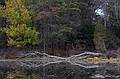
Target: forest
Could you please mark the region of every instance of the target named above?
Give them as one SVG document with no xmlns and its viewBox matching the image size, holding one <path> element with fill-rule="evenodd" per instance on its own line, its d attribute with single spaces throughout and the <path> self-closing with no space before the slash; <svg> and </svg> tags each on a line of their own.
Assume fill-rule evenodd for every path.
<svg viewBox="0 0 120 79">
<path fill-rule="evenodd" d="M 82 52 L 87 51 L 103 53 L 114 50 L 116 53 L 120 54 L 120 6 L 120 1 L 118 0 L 0 0 L 0 52 L 10 54 L 10 52 L 14 54 L 16 52 L 20 50 L 33 50 L 47 53 L 52 55 L 61 56 L 67 57 L 72 55 L 79 54 Z"/>
<path fill-rule="evenodd" d="M 0 79 L 120 79 L 120 0 L 0 0 Z"/>
</svg>

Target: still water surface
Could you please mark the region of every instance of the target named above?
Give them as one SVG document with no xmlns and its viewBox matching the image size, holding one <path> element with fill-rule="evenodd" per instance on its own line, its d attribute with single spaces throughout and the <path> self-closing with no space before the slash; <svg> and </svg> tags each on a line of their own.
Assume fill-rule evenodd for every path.
<svg viewBox="0 0 120 79">
<path fill-rule="evenodd" d="M 82 66 L 83 64 L 81 66 L 79 65 L 75 65 L 65 62 L 61 62 L 49 64 L 45 66 L 41 66 L 43 65 L 37 67 L 37 66 L 34 65 L 40 62 L 34 62 L 34 64 L 29 63 L 25 62 L 18 61 L 14 62 L 16 61 L 11 62 L 13 61 L 6 62 L 8 61 L 1 61 L 0 64 L 0 79 L 120 79 L 120 65 L 118 64 L 111 64 L 107 63 L 101 64 L 93 65 L 91 64 L 87 66 L 91 66 L 91 65 L 94 67 L 86 67 L 86 68 Z M 29 66 L 32 65 L 34 66 Z"/>
</svg>

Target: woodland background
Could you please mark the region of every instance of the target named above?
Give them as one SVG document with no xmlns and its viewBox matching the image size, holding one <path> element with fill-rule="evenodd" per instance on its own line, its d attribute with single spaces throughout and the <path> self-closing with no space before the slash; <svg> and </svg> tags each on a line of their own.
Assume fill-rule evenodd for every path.
<svg viewBox="0 0 120 79">
<path fill-rule="evenodd" d="M 14 53 L 19 50 L 34 50 L 42 52 L 45 52 L 53 55 L 62 56 L 70 56 L 74 54 L 78 54 L 81 52 L 87 51 L 98 52 L 104 53 L 109 50 L 115 50 L 119 51 L 120 43 L 120 1 L 118 0 L 0 0 L 0 52 L 10 54 Z"/>
</svg>

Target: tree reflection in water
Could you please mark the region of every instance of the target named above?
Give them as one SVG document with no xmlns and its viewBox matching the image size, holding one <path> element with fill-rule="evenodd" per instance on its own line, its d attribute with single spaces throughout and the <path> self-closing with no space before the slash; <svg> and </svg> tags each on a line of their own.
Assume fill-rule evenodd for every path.
<svg viewBox="0 0 120 79">
<path fill-rule="evenodd" d="M 0 79 L 120 79 L 120 65 L 116 63 L 117 64 L 106 63 L 108 62 L 102 63 L 90 63 L 82 61 L 81 59 L 89 56 L 83 56 L 87 54 L 86 53 L 84 54 L 76 55 L 66 58 L 59 57 L 55 56 L 51 56 L 46 54 L 38 54 L 42 57 L 39 58 L 37 54 L 37 57 L 36 54 L 32 55 L 31 53 L 30 58 L 31 56 L 35 58 L 35 55 L 37 60 L 37 61 L 33 59 L 32 61 L 28 60 L 29 61 L 1 61 L 0 64 Z M 96 53 L 96 55 L 100 55 L 98 54 Z M 91 52 L 87 53 L 88 54 Z M 92 52 L 91 54 L 93 54 Z M 27 54 L 26 56 L 28 56 Z"/>
<path fill-rule="evenodd" d="M 71 65 L 71 64 L 66 62 L 56 63 L 50 64 L 43 67 L 44 66 L 41 66 L 37 68 L 31 68 L 23 67 L 14 63 L 14 64 L 13 66 L 13 61 L 10 65 L 10 63 L 6 65 L 2 66 L 0 66 L 0 79 L 103 79 L 101 78 L 106 79 L 120 79 L 120 66 L 117 64 L 111 64 L 107 63 L 102 66 L 93 68 L 87 68 L 81 67 L 77 65 Z"/>
</svg>

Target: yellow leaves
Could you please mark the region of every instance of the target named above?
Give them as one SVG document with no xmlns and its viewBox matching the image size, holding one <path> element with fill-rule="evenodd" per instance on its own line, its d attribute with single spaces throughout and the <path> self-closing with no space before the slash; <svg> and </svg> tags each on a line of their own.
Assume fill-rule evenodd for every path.
<svg viewBox="0 0 120 79">
<path fill-rule="evenodd" d="M 32 26 L 32 22 L 31 17 L 28 10 L 25 6 L 24 3 L 25 5 L 25 1 L 23 0 L 8 0 L 6 4 L 7 4 L 5 11 L 4 9 L 3 11 L 0 7 L 0 16 L 2 16 L 6 18 L 11 22 L 11 24 L 9 28 L 3 28 L 2 31 L 6 33 L 8 37 L 8 45 L 11 46 L 15 46 L 20 47 L 28 45 L 34 45 L 39 44 L 39 40 L 38 38 L 39 32 L 37 32 L 35 28 L 31 28 L 30 26 Z"/>
<path fill-rule="evenodd" d="M 31 19 L 31 17 L 28 10 L 27 9 L 24 4 L 24 0 L 8 0 L 6 4 L 7 4 L 6 9 L 4 10 L 0 9 L 0 16 L 6 17 L 11 23 L 12 25 L 13 23 L 15 27 L 17 24 L 28 24 L 32 22 Z"/>
<path fill-rule="evenodd" d="M 42 78 L 38 75 L 40 74 L 33 73 L 29 75 L 28 74 L 21 71 L 14 71 L 10 72 L 7 72 L 6 75 L 7 79 L 40 79 Z"/>
<path fill-rule="evenodd" d="M 26 22 L 26 23 L 31 20 L 31 16 L 29 14 L 28 10 L 24 10 L 22 11 L 21 9 L 22 14 L 21 12 L 21 18 L 22 22 Z"/>
<path fill-rule="evenodd" d="M 9 28 L 4 28 L 3 31 L 7 33 L 6 34 L 9 36 L 8 40 L 9 38 L 8 43 L 8 45 L 11 46 L 15 46 L 20 47 L 25 46 L 31 44 L 29 45 L 34 45 L 39 44 L 39 39 L 38 38 L 39 32 L 36 31 L 34 27 L 33 30 L 31 27 L 27 27 L 26 24 L 19 24 L 19 25 L 15 27 L 13 26 L 12 26 Z"/>
<path fill-rule="evenodd" d="M 9 38 L 8 45 L 8 46 L 12 46 L 16 44 L 16 43 L 13 39 Z M 17 45 L 17 47 L 18 47 L 18 46 Z"/>
</svg>

